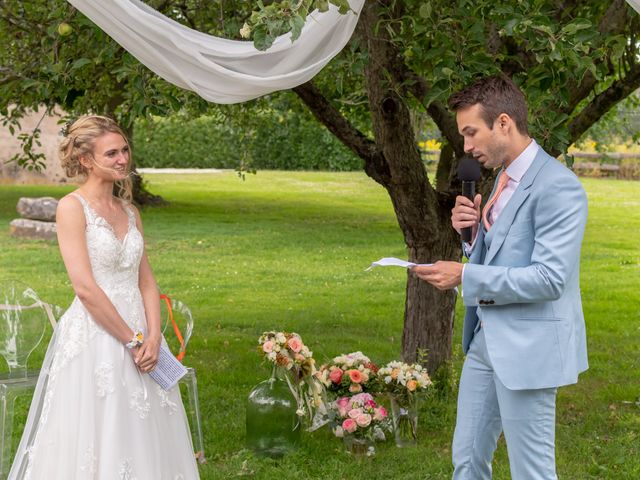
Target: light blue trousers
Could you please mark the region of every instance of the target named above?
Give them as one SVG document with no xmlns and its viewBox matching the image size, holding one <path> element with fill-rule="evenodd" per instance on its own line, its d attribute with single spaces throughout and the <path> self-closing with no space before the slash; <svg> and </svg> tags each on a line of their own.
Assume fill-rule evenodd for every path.
<svg viewBox="0 0 640 480">
<path fill-rule="evenodd" d="M 463 366 L 459 390 L 457 420 L 452 449 L 452 456 L 454 467 L 453 480 L 487 480 L 492 478 L 492 459 L 500 433 L 504 431 L 507 447 L 512 480 L 557 480 L 555 465 L 555 404 L 557 388 L 529 390 L 509 390 L 498 379 L 492 367 L 488 353 L 483 329 L 479 329 L 473 339 Z"/>
</svg>

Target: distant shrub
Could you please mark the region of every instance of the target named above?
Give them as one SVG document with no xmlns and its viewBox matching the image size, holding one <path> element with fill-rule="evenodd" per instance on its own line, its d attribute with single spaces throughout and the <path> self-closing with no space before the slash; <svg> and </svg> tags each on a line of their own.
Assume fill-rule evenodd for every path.
<svg viewBox="0 0 640 480">
<path fill-rule="evenodd" d="M 275 112 L 262 113 L 251 121 L 247 128 L 237 128 L 216 118 L 205 116 L 191 119 L 181 115 L 150 120 L 146 119 L 136 122 L 134 129 L 134 152 L 137 165 L 141 167 L 172 168 L 236 168 L 243 162 L 256 169 L 346 171 L 362 169 L 362 161 L 343 145 L 328 131 L 310 116 L 291 112 L 284 114 Z"/>
</svg>

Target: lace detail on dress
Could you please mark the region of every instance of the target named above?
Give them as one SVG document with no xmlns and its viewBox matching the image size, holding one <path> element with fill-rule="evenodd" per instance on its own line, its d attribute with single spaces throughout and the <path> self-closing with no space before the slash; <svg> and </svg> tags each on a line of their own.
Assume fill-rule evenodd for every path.
<svg viewBox="0 0 640 480">
<path fill-rule="evenodd" d="M 93 445 L 92 445 L 87 448 L 84 454 L 84 459 L 83 464 L 80 469 L 81 471 L 86 472 L 90 474 L 95 474 L 97 471 L 97 466 L 98 458 L 96 457 Z"/>
<path fill-rule="evenodd" d="M 161 386 L 157 385 L 156 391 L 160 399 L 160 404 L 162 408 L 168 409 L 170 416 L 177 411 L 178 407 L 176 403 L 170 400 L 169 396 L 169 392 L 165 391 Z"/>
<path fill-rule="evenodd" d="M 137 480 L 134 474 L 132 463 L 132 459 L 128 458 L 122 462 L 119 470 L 120 480 Z"/>
<path fill-rule="evenodd" d="M 104 397 L 108 394 L 115 392 L 114 385 L 114 381 L 113 364 L 106 362 L 102 362 L 96 368 L 94 373 L 96 382 L 96 393 L 98 397 Z"/>
<path fill-rule="evenodd" d="M 142 388 L 137 388 L 131 395 L 129 403 L 129 408 L 137 412 L 140 419 L 145 419 L 148 417 L 151 407 L 149 402 L 145 398 L 145 394 Z"/>
</svg>

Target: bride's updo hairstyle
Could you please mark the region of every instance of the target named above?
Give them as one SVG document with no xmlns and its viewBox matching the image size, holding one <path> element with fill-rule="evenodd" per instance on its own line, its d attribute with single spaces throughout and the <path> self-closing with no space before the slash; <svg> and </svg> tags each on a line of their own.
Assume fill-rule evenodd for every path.
<svg viewBox="0 0 640 480">
<path fill-rule="evenodd" d="M 122 136 L 129 148 L 129 163 L 127 170 L 131 165 L 131 152 L 128 138 L 118 124 L 112 119 L 108 117 L 95 115 L 84 115 L 62 128 L 63 139 L 59 146 L 59 158 L 67 177 L 72 178 L 80 175 L 85 176 L 89 173 L 87 169 L 80 160 L 83 156 L 94 162 L 94 148 L 96 139 L 108 133 L 116 133 Z M 132 182 L 129 174 L 126 178 L 115 182 L 117 187 L 117 196 L 131 203 L 132 197 Z"/>
</svg>

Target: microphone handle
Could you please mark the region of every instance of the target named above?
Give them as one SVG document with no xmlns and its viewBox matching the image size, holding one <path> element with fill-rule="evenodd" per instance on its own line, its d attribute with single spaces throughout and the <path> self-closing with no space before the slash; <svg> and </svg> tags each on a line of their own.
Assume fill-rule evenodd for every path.
<svg viewBox="0 0 640 480">
<path fill-rule="evenodd" d="M 473 202 L 475 195 L 475 181 L 462 181 L 462 195 L 469 199 Z M 461 239 L 463 242 L 470 243 L 472 240 L 472 227 L 466 227 L 461 229 Z"/>
</svg>

